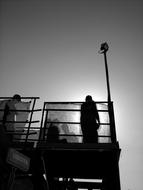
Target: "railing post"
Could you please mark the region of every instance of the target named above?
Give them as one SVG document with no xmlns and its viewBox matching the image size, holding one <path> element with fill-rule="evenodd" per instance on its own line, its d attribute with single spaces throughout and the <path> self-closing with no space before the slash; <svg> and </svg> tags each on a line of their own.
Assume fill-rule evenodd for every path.
<svg viewBox="0 0 143 190">
<path fill-rule="evenodd" d="M 117 140 L 116 137 L 115 123 L 114 112 L 113 106 L 113 102 L 111 102 L 109 103 L 108 104 L 109 117 L 110 123 L 110 127 L 111 137 L 111 141 L 112 143 L 116 143 Z"/>
<path fill-rule="evenodd" d="M 108 101 L 108 111 L 109 115 L 110 125 L 111 139 L 112 143 L 115 143 L 116 141 L 116 137 L 115 122 L 114 116 L 113 103 L 111 101 L 110 84 L 109 79 L 109 74 L 107 60 L 107 56 L 106 54 L 109 48 L 108 44 L 106 42 L 101 44 L 100 53 L 103 54 L 104 54 L 105 68 L 106 77 L 107 89 L 108 99 L 107 97 Z"/>
<path fill-rule="evenodd" d="M 36 98 L 34 98 L 34 103 L 33 101 L 32 109 L 30 117 L 27 131 L 24 145 L 24 150 L 26 147 L 27 143 L 30 129 L 32 119 L 33 115 L 33 111 L 35 106 L 36 100 Z"/>
</svg>

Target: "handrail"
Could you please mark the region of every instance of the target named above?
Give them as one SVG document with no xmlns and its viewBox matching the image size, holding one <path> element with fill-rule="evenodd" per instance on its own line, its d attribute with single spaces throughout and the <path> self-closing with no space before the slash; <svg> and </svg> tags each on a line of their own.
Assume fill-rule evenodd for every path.
<svg viewBox="0 0 143 190">
<path fill-rule="evenodd" d="M 39 121 L 40 120 L 37 120 L 33 121 L 8 121 L 5 123 L 38 123 Z M 1 120 L 0 120 L 1 123 L 3 121 Z"/>
<path fill-rule="evenodd" d="M 26 136 L 24 147 L 25 150 L 26 146 L 28 139 L 30 128 L 32 122 L 33 112 L 32 110 L 30 117 L 29 122 L 29 123 L 27 131 Z M 34 101 L 32 107 L 32 109 L 33 111 L 36 103 L 36 99 L 34 97 Z"/>
<path fill-rule="evenodd" d="M 58 115 L 58 112 L 79 112 L 82 110 L 77 106 L 81 106 L 83 102 L 76 102 L 72 101 L 74 102 L 44 102 L 42 115 L 40 131 L 40 136 L 39 140 L 43 140 L 41 138 L 45 139 L 47 132 L 48 127 L 47 124 L 65 124 L 70 125 L 75 124 L 80 125 L 80 122 L 68 121 L 61 121 L 61 120 L 57 121 L 48 120 L 48 113 L 53 112 L 57 113 L 57 117 Z M 110 128 L 110 135 L 104 134 L 105 133 L 98 134 L 98 137 L 105 138 L 110 137 L 112 142 L 116 142 L 115 140 L 116 138 L 115 133 L 116 135 L 115 126 L 115 122 L 113 118 L 111 118 L 112 112 L 111 114 L 111 109 L 109 109 L 109 102 L 107 101 L 99 101 L 95 102 L 98 107 L 97 108 L 99 113 L 108 113 L 109 121 L 110 122 L 104 122 L 104 119 L 103 122 L 101 120 L 100 126 L 109 126 Z M 66 134 L 65 136 L 83 136 L 81 135 L 72 135 Z M 49 104 L 49 108 L 45 106 Z M 101 107 L 100 109 L 100 105 L 104 108 L 102 109 Z M 62 134 L 58 135 L 61 136 L 63 136 Z M 68 110 L 68 104 L 69 106 L 70 104 L 69 108 Z M 112 100 L 111 103 L 112 104 L 113 104 Z M 56 116 L 55 114 L 55 118 L 56 120 Z M 65 107 L 66 105 L 67 105 L 67 107 Z M 73 105 L 73 107 L 71 107 L 71 106 Z M 58 120 L 58 116 L 57 118 L 57 120 Z M 52 106 L 53 104 L 53 108 Z M 57 104 L 57 108 L 56 106 Z M 104 107 L 105 106 L 107 107 Z M 49 118 L 50 120 L 50 117 Z"/>
<path fill-rule="evenodd" d="M 30 117 L 28 121 L 10 121 L 7 123 L 24 123 L 29 125 L 27 126 L 25 126 L 24 129 L 26 133 L 21 133 L 26 137 L 24 138 L 25 144 L 24 146 L 26 147 L 26 143 L 28 142 L 28 137 L 31 133 L 31 130 L 35 130 L 37 131 L 33 133 L 38 135 L 37 137 L 35 136 L 31 137 L 34 139 L 29 138 L 30 142 L 31 140 L 35 141 L 37 140 L 33 138 L 38 138 L 40 142 L 41 141 L 46 140 L 47 130 L 47 124 L 66 124 L 72 127 L 72 125 L 75 125 L 76 128 L 76 124 L 79 129 L 80 122 L 74 121 L 75 120 L 67 121 L 60 121 L 62 120 L 56 121 L 49 121 L 48 119 L 50 112 L 57 112 L 55 111 L 64 112 L 64 111 L 71 112 L 79 112 L 82 110 L 78 107 L 84 102 L 44 102 L 44 104 L 43 109 L 34 109 L 36 101 L 37 98 L 34 98 L 33 96 L 34 103 L 32 100 L 32 105 L 33 103 L 32 109 L 28 110 L 18 110 L 16 111 L 27 112 L 31 112 Z M 110 131 L 109 136 L 106 132 L 104 133 L 99 133 L 98 136 L 102 140 L 99 142 L 103 142 L 102 139 L 103 138 L 111 138 L 111 142 L 116 142 L 116 135 L 115 126 L 113 106 L 113 102 L 110 103 L 112 104 L 110 108 L 111 109 L 108 109 L 109 104 L 105 101 L 99 101 L 94 103 L 99 104 L 98 111 L 102 116 L 102 112 L 107 113 L 108 113 L 109 119 L 110 119 L 109 122 L 102 122 L 101 120 L 100 126 L 102 126 L 102 128 L 108 126 L 107 131 L 110 126 Z M 34 112 L 39 112 L 37 111 L 42 111 L 42 115 L 41 120 L 32 120 Z M 66 136 L 73 136 L 82 137 L 82 135 L 77 133 L 77 134 L 61 134 L 59 135 L 63 137 Z M 42 122 L 41 123 L 39 127 L 31 127 L 31 124 L 38 123 L 40 122 Z M 72 108 L 71 110 L 72 106 L 69 106 L 69 109 L 65 106 L 71 105 L 69 104 L 73 105 L 73 110 Z M 49 104 L 50 104 L 49 109 L 45 106 Z M 29 97 L 27 97 L 24 99 L 29 99 Z M 52 106 L 53 104 L 54 108 L 52 108 Z M 56 104 L 57 106 L 59 108 L 56 108 Z M 79 113 L 78 115 L 78 120 L 79 118 Z M 3 98 L 1 97 L 0 97 L 1 100 Z M 17 127 L 17 129 L 21 129 L 19 128 Z M 63 104 L 63 108 L 62 106 Z M 100 106 L 101 104 L 101 108 Z M 104 106 L 105 104 L 105 108 Z M 103 106 L 103 110 L 102 108 Z"/>
<path fill-rule="evenodd" d="M 29 139 L 29 136 L 37 134 L 39 127 L 31 127 L 31 124 L 38 123 L 39 123 L 39 120 L 33 120 L 33 114 L 42 110 L 43 109 L 35 109 L 36 100 L 40 99 L 40 97 L 21 97 L 21 100 L 27 100 L 21 102 L 28 103 L 29 101 L 31 109 L 16 109 L 16 113 L 17 112 L 25 112 L 29 113 L 28 120 L 22 121 L 23 120 L 17 121 L 6 121 L 7 123 L 22 124 L 22 123 L 27 124 L 26 126 L 22 127 L 22 131 L 20 126 L 15 128 L 14 127 L 14 131 L 6 131 L 6 134 L 10 134 L 14 135 L 14 143 L 17 142 L 19 142 L 19 144 L 22 140 L 23 144 L 23 149 L 26 148 L 27 143 L 36 140 L 30 137 Z M 0 100 L 5 102 L 6 101 L 13 98 L 14 97 L 0 97 Z M 4 111 L 4 107 L 3 109 L 0 109 L 0 111 Z M 11 112 L 15 110 L 10 109 Z M 19 137 L 15 137 L 19 135 L 21 136 Z M 23 136 L 23 138 L 20 137 Z M 35 130 L 36 129 L 38 130 Z"/>
<path fill-rule="evenodd" d="M 76 111 L 74 112 L 81 111 L 80 109 L 79 109 L 44 109 L 44 111 L 74 111 L 72 112 Z M 107 110 L 98 110 L 98 112 L 110 112 Z"/>
<path fill-rule="evenodd" d="M 45 101 L 44 104 L 81 104 L 84 102 L 78 101 L 73 101 L 67 102 L 69 101 L 59 102 L 51 102 Z M 104 103 L 108 104 L 108 101 L 95 101 L 95 103 L 103 104 L 101 103 L 105 104 Z M 112 101 L 111 100 L 111 102 L 112 102 Z"/>
<path fill-rule="evenodd" d="M 80 124 L 80 122 L 68 122 L 54 121 L 48 121 L 45 123 L 56 123 L 61 124 L 59 123 L 64 124 L 64 123 L 67 124 Z M 110 125 L 110 123 L 100 123 L 100 125 Z"/>
<path fill-rule="evenodd" d="M 40 99 L 40 97 L 21 97 L 21 99 Z M 0 99 L 12 99 L 14 97 L 0 97 Z"/>
</svg>

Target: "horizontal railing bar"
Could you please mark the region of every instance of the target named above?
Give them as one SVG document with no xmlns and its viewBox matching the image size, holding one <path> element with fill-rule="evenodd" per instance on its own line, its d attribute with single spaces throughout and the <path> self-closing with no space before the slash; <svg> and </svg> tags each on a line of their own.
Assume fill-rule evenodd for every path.
<svg viewBox="0 0 143 190">
<path fill-rule="evenodd" d="M 40 97 L 21 97 L 21 99 L 40 99 Z M 0 97 L 0 99 L 12 99 L 14 97 Z"/>
<path fill-rule="evenodd" d="M 72 111 L 75 112 L 73 111 L 78 112 L 76 111 L 80 112 L 82 110 L 80 109 L 49 109 L 47 108 L 42 110 L 47 111 Z M 96 110 L 99 112 L 110 112 L 107 110 Z"/>
<path fill-rule="evenodd" d="M 32 127 L 34 126 L 30 127 L 30 130 L 38 129 L 39 132 L 40 128 L 41 127 Z M 27 130 L 28 128 L 28 126 L 23 127 L 24 130 Z M 21 129 L 21 127 L 16 127 L 16 129 Z"/>
<path fill-rule="evenodd" d="M 48 121 L 45 123 L 56 123 L 61 124 L 59 123 L 64 124 L 80 124 L 80 122 L 66 122 L 56 121 L 58 122 L 54 121 Z M 100 123 L 100 125 L 110 125 L 110 123 Z"/>
<path fill-rule="evenodd" d="M 21 110 L 15 109 L 17 110 L 11 110 L 11 109 L 8 111 L 15 112 L 32 112 L 41 111 L 42 109 L 29 110 Z M 0 111 L 4 111 L 4 109 L 0 109 Z"/>
<path fill-rule="evenodd" d="M 40 120 L 37 120 L 33 121 L 6 121 L 6 123 L 36 123 L 40 122 Z M 3 121 L 1 120 L 0 120 L 1 123 Z"/>
<path fill-rule="evenodd" d="M 44 104 L 81 104 L 85 102 L 73 102 L 75 101 L 71 102 L 73 101 L 69 102 L 65 101 L 66 102 L 44 102 Z M 98 104 L 98 103 L 102 104 L 100 103 L 104 103 L 108 104 L 108 102 L 106 101 L 96 101 L 94 102 Z M 112 104 L 112 101 L 111 102 Z"/>
<path fill-rule="evenodd" d="M 74 136 L 77 137 L 75 136 L 79 137 L 83 137 L 83 135 L 78 134 L 80 135 L 74 134 L 60 134 L 59 137 L 64 136 L 68 136 L 66 137 L 70 136 Z M 104 137 L 107 138 L 112 136 L 106 135 L 98 135 L 98 137 Z M 44 134 L 44 136 L 47 136 L 47 134 Z M 55 135 L 49 135 L 51 137 Z"/>
<path fill-rule="evenodd" d="M 6 134 L 21 135 L 27 135 L 27 133 L 17 132 L 10 131 L 8 132 L 7 130 Z M 37 132 L 29 132 L 28 135 L 38 134 L 37 133 Z"/>
<path fill-rule="evenodd" d="M 40 120 L 37 120 L 33 121 L 8 121 L 5 123 L 36 123 L 40 122 Z M 48 121 L 45 123 L 50 123 L 55 124 L 53 123 L 62 124 L 80 124 L 80 122 L 62 122 L 58 121 L 60 122 L 56 121 L 58 122 Z M 110 123 L 100 123 L 100 127 L 102 125 L 110 125 Z M 1 123 L 3 121 L 1 120 L 0 120 Z M 37 127 L 37 129 L 39 128 L 41 127 Z M 33 128 L 35 127 L 30 127 Z M 27 128 L 26 126 L 25 128 Z M 47 127 L 47 129 L 48 129 L 48 128 Z"/>
<path fill-rule="evenodd" d="M 58 122 L 48 121 L 45 123 L 52 123 L 52 124 L 56 123 L 61 124 L 59 123 L 64 124 L 81 124 L 78 122 L 62 122 L 58 121 L 60 122 L 56 121 Z"/>
</svg>

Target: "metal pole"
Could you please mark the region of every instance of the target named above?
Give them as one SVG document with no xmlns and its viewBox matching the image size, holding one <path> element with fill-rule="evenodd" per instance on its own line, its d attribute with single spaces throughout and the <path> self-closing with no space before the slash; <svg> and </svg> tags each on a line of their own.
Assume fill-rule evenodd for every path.
<svg viewBox="0 0 143 190">
<path fill-rule="evenodd" d="M 106 52 L 108 51 L 109 47 L 107 43 L 106 42 L 102 44 L 101 43 L 100 53 L 103 53 L 104 54 L 105 68 L 106 76 L 107 90 L 108 98 L 108 102 L 111 102 L 111 96 L 110 89 L 109 74 L 108 70 L 107 57 Z"/>
<path fill-rule="evenodd" d="M 115 123 L 114 117 L 113 106 L 111 100 L 110 86 L 109 77 L 108 66 L 107 61 L 107 57 L 106 52 L 108 51 L 109 47 L 107 43 L 106 42 L 101 44 L 100 53 L 103 54 L 104 54 L 105 68 L 106 75 L 107 91 L 108 99 L 107 97 L 108 101 L 108 107 L 109 115 L 110 123 L 111 139 L 112 142 L 116 142 L 116 138 Z"/>
<path fill-rule="evenodd" d="M 106 71 L 106 75 L 107 86 L 108 98 L 108 102 L 111 102 L 111 96 L 110 89 L 109 76 L 108 67 L 107 63 L 107 59 L 106 52 L 104 52 L 105 68 Z"/>
</svg>

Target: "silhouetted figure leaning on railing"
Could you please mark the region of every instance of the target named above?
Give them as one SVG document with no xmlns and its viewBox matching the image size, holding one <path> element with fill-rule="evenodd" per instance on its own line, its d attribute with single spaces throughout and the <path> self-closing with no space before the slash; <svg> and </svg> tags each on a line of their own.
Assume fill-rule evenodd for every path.
<svg viewBox="0 0 143 190">
<path fill-rule="evenodd" d="M 81 127 L 83 135 L 83 142 L 86 143 L 97 143 L 98 141 L 98 134 L 97 129 L 98 131 L 100 121 L 98 111 L 96 105 L 96 103 L 92 100 L 92 96 L 88 95 L 87 97 L 86 95 L 85 101 L 81 106 L 81 117 L 80 119 L 81 123 Z"/>
<path fill-rule="evenodd" d="M 59 135 L 60 135 L 58 127 L 54 125 L 50 125 L 50 127 L 48 129 L 47 138 L 47 142 L 52 143 L 67 143 L 67 140 L 65 139 L 59 139 Z"/>
</svg>

